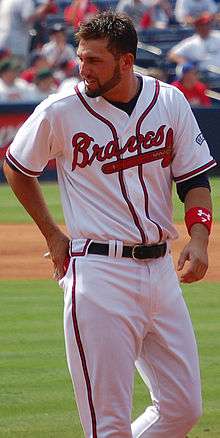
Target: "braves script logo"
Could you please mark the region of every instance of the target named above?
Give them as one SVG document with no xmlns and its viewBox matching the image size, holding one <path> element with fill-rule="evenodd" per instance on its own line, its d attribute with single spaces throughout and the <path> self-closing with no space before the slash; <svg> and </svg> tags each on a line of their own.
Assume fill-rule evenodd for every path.
<svg viewBox="0 0 220 438">
<path fill-rule="evenodd" d="M 161 167 L 168 167 L 172 159 L 173 137 L 173 132 L 172 128 L 168 128 L 165 136 L 165 131 L 166 125 L 161 125 L 156 132 L 152 131 L 148 131 L 145 135 L 140 133 L 138 137 L 134 136 L 129 137 L 124 146 L 120 148 L 117 141 L 113 140 L 109 141 L 106 145 L 102 146 L 98 145 L 95 141 L 94 138 L 83 132 L 80 132 L 74 135 L 72 139 L 73 153 L 72 170 L 75 170 L 76 166 L 83 168 L 87 166 L 91 166 L 94 161 L 105 162 L 102 166 L 103 173 L 110 174 L 142 164 L 148 163 L 157 160 L 161 160 Z M 125 152 L 129 152 L 131 156 L 122 157 Z M 157 147 L 152 152 L 147 150 L 153 147 Z M 165 139 L 165 146 L 159 148 L 163 143 Z M 110 163 L 106 161 L 111 160 Z"/>
</svg>

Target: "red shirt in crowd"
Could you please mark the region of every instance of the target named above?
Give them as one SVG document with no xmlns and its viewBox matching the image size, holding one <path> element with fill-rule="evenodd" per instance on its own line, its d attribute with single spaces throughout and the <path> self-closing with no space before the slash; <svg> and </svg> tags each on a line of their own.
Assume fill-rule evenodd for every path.
<svg viewBox="0 0 220 438">
<path fill-rule="evenodd" d="M 186 98 L 192 106 L 201 106 L 210 107 L 211 105 L 211 101 L 209 97 L 205 95 L 205 92 L 207 88 L 206 85 L 199 81 L 198 80 L 192 88 L 186 88 L 183 84 L 182 82 L 177 80 L 177 81 L 172 82 L 171 86 L 172 85 L 176 87 L 184 94 Z"/>
<path fill-rule="evenodd" d="M 77 30 L 82 22 L 87 18 L 85 17 L 95 14 L 99 11 L 96 5 L 91 2 L 93 1 L 89 0 L 75 0 L 75 3 L 70 5 L 65 8 L 64 13 L 64 17 L 67 23 L 73 25 L 74 29 Z"/>
</svg>

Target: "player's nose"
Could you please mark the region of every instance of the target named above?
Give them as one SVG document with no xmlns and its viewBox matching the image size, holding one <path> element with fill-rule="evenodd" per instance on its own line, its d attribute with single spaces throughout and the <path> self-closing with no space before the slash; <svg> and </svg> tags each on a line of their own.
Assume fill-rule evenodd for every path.
<svg viewBox="0 0 220 438">
<path fill-rule="evenodd" d="M 90 74 L 90 70 L 88 66 L 85 62 L 81 62 L 79 67 L 79 71 L 82 78 L 84 79 L 88 78 Z"/>
</svg>

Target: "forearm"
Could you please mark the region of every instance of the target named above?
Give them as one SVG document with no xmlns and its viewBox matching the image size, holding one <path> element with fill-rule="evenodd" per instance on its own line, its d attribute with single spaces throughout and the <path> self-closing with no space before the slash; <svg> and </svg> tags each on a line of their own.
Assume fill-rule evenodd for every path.
<svg viewBox="0 0 220 438">
<path fill-rule="evenodd" d="M 184 205 L 185 203 L 185 211 L 187 211 L 191 208 L 196 206 L 199 207 L 203 207 L 208 209 L 212 212 L 212 203 L 211 198 L 210 191 L 208 188 L 204 187 L 197 187 L 190 190 L 189 191 L 186 195 Z"/>
<path fill-rule="evenodd" d="M 208 267 L 208 257 L 207 250 L 209 238 L 209 230 L 201 220 L 198 224 L 196 215 L 196 222 L 190 227 L 186 219 L 187 228 L 191 238 L 181 252 L 178 262 L 177 270 L 180 271 L 184 268 L 185 262 L 189 262 L 187 269 L 180 277 L 180 281 L 187 283 L 191 283 L 202 279 L 207 271 Z M 206 209 L 211 213 L 212 206 L 210 192 L 208 188 L 203 187 L 199 187 L 190 190 L 185 197 L 185 212 L 191 214 L 190 210 L 194 207 L 201 209 Z M 208 219 L 207 218 L 207 213 L 205 210 L 202 217 Z M 202 218 L 198 215 L 198 220 Z"/>
<path fill-rule="evenodd" d="M 39 184 L 37 178 L 28 177 L 21 173 L 14 170 L 5 162 L 4 165 L 4 173 L 9 184 L 20 202 L 32 218 L 45 238 L 46 239 L 51 258 L 53 262 L 56 275 L 56 279 L 62 278 L 65 275 L 68 264 L 66 262 L 69 252 L 69 239 L 59 228 L 54 221 L 50 213 L 45 201 Z"/>
<path fill-rule="evenodd" d="M 180 55 L 175 54 L 172 50 L 168 53 L 167 57 L 169 61 L 177 64 L 182 64 L 186 62 L 186 58 Z"/>
<path fill-rule="evenodd" d="M 49 240 L 53 234 L 59 230 L 52 217 L 44 200 L 40 186 L 36 178 L 29 177 L 19 172 L 17 172 L 10 168 L 6 162 L 4 164 L 4 173 L 7 180 L 13 191 L 20 202 L 32 218 L 39 228 L 46 240 Z"/>
<path fill-rule="evenodd" d="M 191 189 L 186 195 L 184 204 L 185 206 L 185 212 L 189 211 L 191 208 L 196 207 L 204 208 L 212 212 L 212 204 L 210 192 L 208 188 L 203 187 L 199 187 L 197 188 Z M 191 234 L 191 238 L 201 239 L 208 240 L 208 231 L 206 227 L 201 223 L 197 223 L 192 226 L 190 234 Z"/>
</svg>

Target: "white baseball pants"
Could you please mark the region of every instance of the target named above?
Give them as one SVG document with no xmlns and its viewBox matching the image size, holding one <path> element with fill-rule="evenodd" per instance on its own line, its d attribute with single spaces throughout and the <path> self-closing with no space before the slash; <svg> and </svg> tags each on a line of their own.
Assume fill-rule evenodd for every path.
<svg viewBox="0 0 220 438">
<path fill-rule="evenodd" d="M 190 317 L 186 307 L 170 255 L 147 262 L 91 254 L 83 256 L 72 257 L 66 276 L 59 282 L 64 290 L 64 325 L 67 360 L 73 384 L 80 417 L 84 432 L 86 438 L 184 438 L 201 415 L 201 398 L 199 364 L 196 343 Z M 152 406 L 147 408 L 144 413 L 131 424 L 132 397 L 135 366 L 149 389 L 152 400 Z"/>
</svg>

